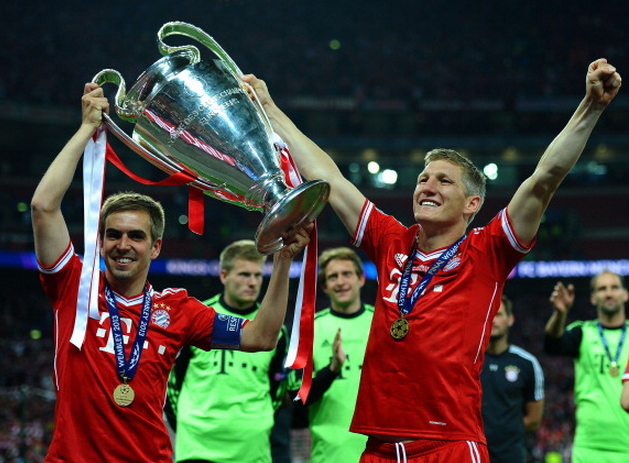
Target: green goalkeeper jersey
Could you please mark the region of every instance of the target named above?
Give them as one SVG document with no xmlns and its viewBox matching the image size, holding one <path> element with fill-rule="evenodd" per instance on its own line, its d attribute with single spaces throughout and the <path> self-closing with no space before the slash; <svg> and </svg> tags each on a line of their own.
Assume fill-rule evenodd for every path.
<svg viewBox="0 0 629 463">
<path fill-rule="evenodd" d="M 575 371 L 575 381 L 576 427 L 573 453 L 579 454 L 580 449 L 597 452 L 605 450 L 618 454 L 620 459 L 611 461 L 629 462 L 629 415 L 620 407 L 620 398 L 622 386 L 621 377 L 629 357 L 629 329 L 622 344 L 618 360 L 619 375 L 615 370 L 613 376 L 610 371 L 612 366 L 599 331 L 597 319 L 581 322 L 576 322 L 568 327 L 568 331 L 580 326 L 582 333 L 578 356 L 574 359 Z M 603 335 L 613 361 L 624 331 L 619 328 L 613 329 L 604 328 Z M 601 459 L 597 461 L 608 461 Z"/>
<path fill-rule="evenodd" d="M 233 350 L 216 349 L 205 351 L 192 347 L 186 355 L 180 355 L 169 380 L 169 404 L 176 418 L 175 461 L 200 459 L 218 463 L 271 463 L 270 433 L 274 423 L 274 409 L 278 406 L 285 391 L 285 375 L 283 371 L 283 362 L 288 344 L 286 331 L 284 327 L 277 347 L 274 351 L 252 353 Z M 244 314 L 230 310 L 220 295 L 203 302 L 217 312 L 253 319 L 258 309 L 258 305 L 249 313 Z"/>
<path fill-rule="evenodd" d="M 365 305 L 357 313 L 348 315 L 336 312 L 329 308 L 315 314 L 313 361 L 314 375 L 329 366 L 332 358 L 332 345 L 338 329 L 341 329 L 342 344 L 347 356 L 340 373 L 333 381 L 322 397 L 309 406 L 309 415 L 312 444 L 311 463 L 324 463 L 337 462 L 350 463 L 357 462 L 365 447 L 366 436 L 349 432 L 349 428 L 354 411 L 366 345 L 373 315 L 373 306 Z"/>
</svg>

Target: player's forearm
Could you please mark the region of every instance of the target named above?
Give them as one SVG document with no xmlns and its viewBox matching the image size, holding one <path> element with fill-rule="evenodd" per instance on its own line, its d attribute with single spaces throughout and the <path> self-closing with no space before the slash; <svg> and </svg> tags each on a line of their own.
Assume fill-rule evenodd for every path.
<svg viewBox="0 0 629 463">
<path fill-rule="evenodd" d="M 541 420 L 538 421 L 534 420 L 527 419 L 527 417 L 525 417 L 524 422 L 524 426 L 525 432 L 532 432 L 538 430 L 541 424 Z"/>
<path fill-rule="evenodd" d="M 328 181 L 337 176 L 342 176 L 337 166 L 327 153 L 321 149 L 318 145 L 297 128 L 287 115 L 280 110 L 277 106 L 271 106 L 273 107 L 266 109 L 274 129 L 289 147 L 290 151 L 296 162 L 300 172 L 306 179 L 311 180 L 323 179 Z"/>
<path fill-rule="evenodd" d="M 543 414 L 544 403 L 544 399 L 534 401 L 530 401 L 525 403 L 525 412 L 523 418 L 524 427 L 526 432 L 536 431 L 541 425 Z"/>
<path fill-rule="evenodd" d="M 526 432 L 532 432 L 538 430 L 541 425 L 541 416 L 537 417 L 530 416 L 526 415 L 528 416 L 524 416 L 523 420 L 524 424 L 524 428 Z"/>
<path fill-rule="evenodd" d="M 278 255 L 274 255 L 272 272 L 268 287 L 255 318 L 244 327 L 241 342 L 241 349 L 247 351 L 272 350 L 276 346 L 281 328 L 284 321 L 287 309 L 288 299 L 289 275 L 292 259 Z"/>
<path fill-rule="evenodd" d="M 44 214 L 48 212 L 53 212 L 59 209 L 64 196 L 70 185 L 74 177 L 78 163 L 82 155 L 86 145 L 93 133 L 93 129 L 88 126 L 82 125 L 80 128 L 66 144 L 51 164 L 39 183 L 33 196 L 31 206 L 34 214 Z"/>
<path fill-rule="evenodd" d="M 599 108 L 594 108 L 591 102 L 586 97 L 581 102 L 564 128 L 555 138 L 548 147 L 539 162 L 536 170 L 540 178 L 550 190 L 554 191 L 560 184 L 576 163 L 581 155 L 586 144 L 603 110 Z"/>
<path fill-rule="evenodd" d="M 333 372 L 329 367 L 325 367 L 318 371 L 312 381 L 311 388 L 305 405 L 311 405 L 321 399 L 324 394 L 331 386 L 335 379 L 339 376 L 339 372 Z"/>
<path fill-rule="evenodd" d="M 546 335 L 556 338 L 562 337 L 564 333 L 567 316 L 567 313 L 558 310 L 554 310 L 545 327 L 545 331 Z"/>
</svg>

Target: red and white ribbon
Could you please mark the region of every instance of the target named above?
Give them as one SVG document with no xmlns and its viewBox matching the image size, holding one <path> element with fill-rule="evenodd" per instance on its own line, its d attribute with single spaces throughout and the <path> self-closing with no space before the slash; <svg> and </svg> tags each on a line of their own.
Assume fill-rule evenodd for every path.
<svg viewBox="0 0 629 463">
<path fill-rule="evenodd" d="M 80 349 L 84 341 L 88 317 L 99 319 L 98 304 L 100 265 L 100 242 L 98 230 L 99 222 L 99 216 L 102 204 L 105 173 L 106 132 L 102 126 L 97 131 L 96 135 L 87 143 L 83 156 L 83 183 L 84 205 L 84 255 L 76 306 L 75 322 L 70 342 Z"/>
<path fill-rule="evenodd" d="M 75 322 L 71 342 L 80 349 L 84 340 L 88 317 L 98 319 L 98 300 L 100 259 L 99 255 L 100 241 L 98 232 L 99 218 L 103 196 L 105 172 L 105 162 L 107 158 L 131 177 L 144 184 L 182 185 L 191 181 L 188 175 L 182 172 L 160 182 L 152 182 L 139 178 L 126 170 L 113 151 L 107 144 L 106 132 L 102 127 L 97 133 L 95 139 L 88 142 L 83 157 L 84 225 L 84 236 L 85 250 L 78 294 Z M 311 234 L 310 244 L 305 248 L 301 273 L 295 305 L 291 338 L 285 366 L 294 369 L 304 369 L 303 378 L 298 397 L 305 402 L 309 392 L 312 380 L 312 357 L 317 277 L 317 236 L 316 225 Z M 280 164 L 289 187 L 294 188 L 302 183 L 302 179 L 287 146 L 279 137 L 275 136 L 274 142 L 279 146 Z M 200 195 L 202 204 L 204 195 Z"/>
<path fill-rule="evenodd" d="M 285 364 L 287 368 L 297 369 L 304 368 L 301 386 L 297 396 L 305 403 L 310 390 L 312 380 L 313 360 L 314 316 L 316 300 L 317 280 L 317 233 L 316 224 L 310 235 L 310 244 L 305 248 L 301 273 L 296 299 L 288 354 Z M 274 134 L 274 141 L 280 148 L 280 166 L 285 175 L 286 181 L 289 187 L 294 188 L 303 182 L 295 163 L 286 145 L 280 137 Z"/>
</svg>

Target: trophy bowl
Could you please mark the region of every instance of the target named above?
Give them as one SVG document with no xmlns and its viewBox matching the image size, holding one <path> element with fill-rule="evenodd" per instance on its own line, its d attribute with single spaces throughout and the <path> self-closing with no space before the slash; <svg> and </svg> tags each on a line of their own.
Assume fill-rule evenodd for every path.
<svg viewBox="0 0 629 463">
<path fill-rule="evenodd" d="M 104 121 L 109 130 L 129 148 L 165 172 L 172 174 L 184 171 L 194 178 L 190 185 L 219 200 L 264 213 L 264 217 L 255 234 L 256 247 L 263 254 L 271 254 L 281 249 L 294 233 L 296 227 L 317 217 L 325 206 L 329 195 L 329 184 L 323 180 L 308 181 L 291 188 L 287 184 L 285 175 L 281 168 L 280 149 L 267 116 L 254 92 L 240 77 L 242 73 L 220 46 L 202 30 L 187 23 L 171 22 L 164 25 L 158 33 L 159 49 L 164 56 L 144 71 L 127 93 L 124 79 L 118 71 L 104 68 L 92 80 L 102 86 L 109 83 L 118 86 L 115 98 L 115 111 L 118 117 L 134 124 L 131 136 L 117 126 L 110 116 L 104 115 Z M 201 59 L 199 50 L 193 45 L 170 47 L 163 43 L 163 37 L 177 34 L 192 38 L 205 45 L 217 56 L 213 59 Z"/>
</svg>

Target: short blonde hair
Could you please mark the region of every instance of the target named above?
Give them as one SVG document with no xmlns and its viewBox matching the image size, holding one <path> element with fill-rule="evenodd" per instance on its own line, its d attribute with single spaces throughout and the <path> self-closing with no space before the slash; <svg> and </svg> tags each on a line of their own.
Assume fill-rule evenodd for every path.
<svg viewBox="0 0 629 463">
<path fill-rule="evenodd" d="M 462 171 L 462 178 L 465 189 L 466 196 L 480 196 L 480 204 L 476 212 L 480 210 L 484 202 L 486 194 L 486 177 L 469 159 L 452 149 L 438 148 L 430 151 L 425 155 L 424 164 L 426 166 L 433 161 L 442 160 L 461 167 Z M 469 225 L 477 213 L 473 213 L 468 220 Z"/>
<path fill-rule="evenodd" d="M 606 274 L 614 275 L 618 278 L 622 288 L 626 289 L 624 276 L 621 275 L 608 269 L 604 269 L 592 277 L 590 281 L 590 287 L 591 293 L 596 293 L 596 287 L 598 279 L 603 275 Z"/>
<path fill-rule="evenodd" d="M 261 254 L 257 250 L 256 244 L 253 240 L 243 239 L 234 242 L 225 247 L 221 253 L 219 258 L 220 260 L 220 269 L 229 272 L 234 266 L 236 260 L 240 259 L 253 262 L 259 262 L 262 266 L 266 260 L 266 256 Z"/>
<path fill-rule="evenodd" d="M 354 265 L 356 273 L 360 278 L 363 274 L 363 267 L 361 259 L 353 249 L 346 247 L 329 248 L 319 255 L 319 270 L 318 277 L 320 282 L 325 282 L 325 271 L 328 264 L 334 259 L 351 261 Z"/>
<path fill-rule="evenodd" d="M 105 224 L 108 217 L 115 212 L 126 211 L 146 211 L 149 215 L 151 226 L 151 238 L 153 243 L 158 239 L 163 237 L 165 226 L 165 215 L 164 210 L 161 204 L 149 196 L 133 192 L 128 191 L 114 194 L 108 197 L 103 204 L 100 214 L 99 233 L 101 240 L 104 238 Z"/>
</svg>

